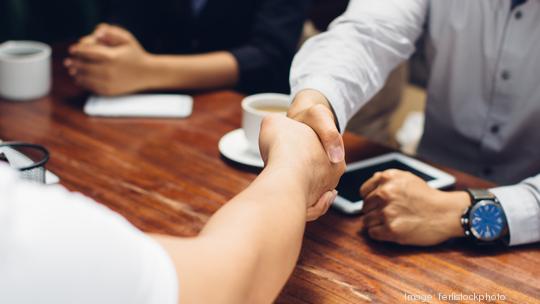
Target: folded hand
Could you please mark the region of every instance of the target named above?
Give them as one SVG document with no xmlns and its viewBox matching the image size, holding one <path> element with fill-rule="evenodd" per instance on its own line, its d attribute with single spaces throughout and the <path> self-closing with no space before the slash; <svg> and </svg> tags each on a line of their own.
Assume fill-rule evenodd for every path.
<svg viewBox="0 0 540 304">
<path fill-rule="evenodd" d="M 145 76 L 145 70 L 148 65 L 149 54 L 145 51 L 133 35 L 125 29 L 116 26 L 101 24 L 92 34 L 83 38 L 69 49 L 70 57 L 65 60 L 65 65 L 78 85 L 100 95 L 117 95 L 129 93 L 146 89 L 147 83 Z"/>
<path fill-rule="evenodd" d="M 430 187 L 425 181 L 409 172 L 391 169 L 386 171 L 377 173 L 369 180 L 365 182 L 360 191 L 364 200 L 364 228 L 372 238 L 383 241 L 387 241 L 410 245 L 428 246 L 438 244 L 454 237 L 458 237 L 464 235 L 460 223 L 460 217 L 470 203 L 470 199 L 465 192 L 444 192 Z"/>
</svg>

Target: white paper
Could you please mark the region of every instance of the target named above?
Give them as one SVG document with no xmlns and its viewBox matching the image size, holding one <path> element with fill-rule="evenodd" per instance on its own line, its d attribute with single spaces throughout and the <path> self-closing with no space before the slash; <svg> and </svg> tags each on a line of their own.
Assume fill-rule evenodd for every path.
<svg viewBox="0 0 540 304">
<path fill-rule="evenodd" d="M 193 98 L 187 95 L 171 94 L 139 94 L 137 95 L 129 95 L 114 97 L 91 96 L 85 105 L 84 112 L 91 116 L 118 117 L 145 117 L 180 118 L 184 118 L 190 116 L 192 112 L 193 102 Z"/>
</svg>

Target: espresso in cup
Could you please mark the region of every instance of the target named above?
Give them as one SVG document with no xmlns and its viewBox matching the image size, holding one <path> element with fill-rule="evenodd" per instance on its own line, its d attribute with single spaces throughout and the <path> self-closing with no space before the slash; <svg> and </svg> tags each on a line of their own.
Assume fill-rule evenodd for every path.
<svg viewBox="0 0 540 304">
<path fill-rule="evenodd" d="M 242 127 L 249 145 L 249 149 L 251 153 L 259 154 L 259 147 L 258 143 L 260 130 L 260 126 L 264 117 L 270 114 L 280 113 L 286 116 L 290 103 L 290 95 L 271 93 L 265 93 L 263 94 L 257 94 L 246 97 L 242 102 L 243 116 L 242 123 Z"/>
<path fill-rule="evenodd" d="M 0 45 L 0 96 L 7 99 L 20 101 L 36 99 L 44 96 L 49 93 L 51 86 L 51 48 L 47 45 L 43 43 L 31 41 L 8 41 Z"/>
</svg>

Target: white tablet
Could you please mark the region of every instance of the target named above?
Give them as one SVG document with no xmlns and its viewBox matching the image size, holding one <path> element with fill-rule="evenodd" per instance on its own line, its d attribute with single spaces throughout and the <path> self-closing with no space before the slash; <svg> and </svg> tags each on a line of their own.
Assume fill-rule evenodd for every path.
<svg viewBox="0 0 540 304">
<path fill-rule="evenodd" d="M 362 211 L 363 205 L 363 200 L 359 192 L 360 187 L 377 172 L 384 171 L 388 169 L 397 169 L 410 172 L 418 176 L 427 182 L 429 186 L 439 189 L 450 187 L 455 184 L 455 178 L 448 174 L 425 163 L 407 156 L 400 153 L 391 153 L 354 163 L 348 165 L 345 173 L 341 178 L 337 188 L 339 195 L 334 202 L 332 206 L 343 212 L 349 214 L 356 214 Z"/>
</svg>

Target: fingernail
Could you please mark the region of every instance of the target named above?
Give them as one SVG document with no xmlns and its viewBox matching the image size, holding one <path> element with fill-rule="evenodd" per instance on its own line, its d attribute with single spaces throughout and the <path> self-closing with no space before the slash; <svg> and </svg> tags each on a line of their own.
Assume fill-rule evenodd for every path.
<svg viewBox="0 0 540 304">
<path fill-rule="evenodd" d="M 331 147 L 329 151 L 329 157 L 332 163 L 339 163 L 343 161 L 344 159 L 344 152 L 343 148 L 338 146 L 333 146 L 335 147 Z"/>
</svg>

